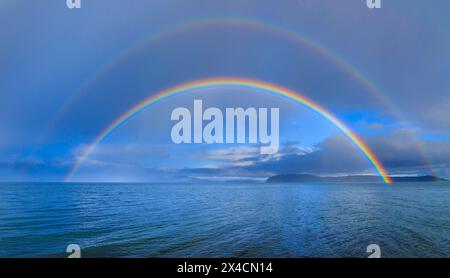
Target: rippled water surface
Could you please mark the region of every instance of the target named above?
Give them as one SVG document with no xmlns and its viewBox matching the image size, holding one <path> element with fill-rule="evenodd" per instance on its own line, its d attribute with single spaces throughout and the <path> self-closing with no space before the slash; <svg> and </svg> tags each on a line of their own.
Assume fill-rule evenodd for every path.
<svg viewBox="0 0 450 278">
<path fill-rule="evenodd" d="M 367 257 L 366 246 L 374 243 L 380 246 L 383 257 L 450 257 L 450 183 L 406 183 L 389 186 L 382 184 L 166 184 L 0 184 L 0 257 L 64 257 L 67 244 L 81 245 L 83 257 Z"/>
</svg>

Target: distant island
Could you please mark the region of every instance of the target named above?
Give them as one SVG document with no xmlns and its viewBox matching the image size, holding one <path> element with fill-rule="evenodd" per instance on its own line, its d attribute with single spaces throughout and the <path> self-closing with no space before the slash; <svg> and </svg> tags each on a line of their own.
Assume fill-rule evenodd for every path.
<svg viewBox="0 0 450 278">
<path fill-rule="evenodd" d="M 317 182 L 380 182 L 380 176 L 358 175 L 338 176 L 334 177 L 330 177 L 318 176 L 307 174 L 291 174 L 287 175 L 279 175 L 273 176 L 267 179 L 266 183 L 294 183 Z M 427 175 L 423 176 L 396 176 L 390 177 L 393 182 L 430 182 L 449 181 L 449 180 L 434 176 Z"/>
</svg>

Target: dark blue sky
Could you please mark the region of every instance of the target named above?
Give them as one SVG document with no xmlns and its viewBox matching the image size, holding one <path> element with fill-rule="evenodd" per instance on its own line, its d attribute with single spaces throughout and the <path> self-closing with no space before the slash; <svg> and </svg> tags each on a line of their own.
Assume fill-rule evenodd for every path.
<svg viewBox="0 0 450 278">
<path fill-rule="evenodd" d="M 298 91 L 325 107 L 360 136 L 392 174 L 433 174 L 450 177 L 450 34 L 449 1 L 395 0 L 383 1 L 382 10 L 369 10 L 363 0 L 207 1 L 196 0 L 134 1 L 105 0 L 83 1 L 82 9 L 67 10 L 64 0 L 2 0 L 0 11 L 0 180 L 62 180 L 84 150 L 105 127 L 138 102 L 162 89 L 196 79 L 221 76 L 236 76 L 272 82 Z M 151 107 L 115 131 L 95 149 L 73 177 L 73 181 L 148 181 L 198 179 L 230 180 L 235 179 L 262 179 L 277 173 L 314 173 L 323 175 L 375 173 L 367 160 L 336 127 L 304 107 L 275 96 L 263 96 L 255 91 L 234 89 L 213 94 L 201 92 L 169 99 Z M 191 107 L 194 98 L 202 98 L 207 106 L 228 107 L 279 107 L 282 147 L 276 156 L 261 156 L 256 145 L 175 145 L 170 141 L 171 110 L 180 106 Z M 297 34 L 306 44 L 287 36 L 287 32 Z"/>
</svg>

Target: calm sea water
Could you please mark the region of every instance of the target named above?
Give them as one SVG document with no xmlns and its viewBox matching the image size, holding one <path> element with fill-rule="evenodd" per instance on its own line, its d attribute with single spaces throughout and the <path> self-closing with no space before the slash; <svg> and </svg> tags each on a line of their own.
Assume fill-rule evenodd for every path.
<svg viewBox="0 0 450 278">
<path fill-rule="evenodd" d="M 0 184 L 0 257 L 65 257 L 67 244 L 81 245 L 83 257 L 367 257 L 366 246 L 374 243 L 380 246 L 383 257 L 450 257 L 450 183 L 408 183 L 389 186 L 380 184 L 178 184 Z"/>
</svg>

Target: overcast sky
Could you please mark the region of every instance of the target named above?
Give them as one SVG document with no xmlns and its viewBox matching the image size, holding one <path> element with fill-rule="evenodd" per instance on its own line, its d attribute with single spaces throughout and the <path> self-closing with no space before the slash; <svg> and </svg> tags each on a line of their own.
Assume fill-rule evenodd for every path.
<svg viewBox="0 0 450 278">
<path fill-rule="evenodd" d="M 450 177 L 450 18 L 450 2 L 446 0 L 384 0 L 381 9 L 369 10 L 363 0 L 266 0 L 178 0 L 127 1 L 113 0 L 82 1 L 82 9 L 67 10 L 64 0 L 1 0 L 0 12 L 0 180 L 62 181 L 86 147 L 113 121 L 137 103 L 165 88 L 189 81 L 211 77 L 234 76 L 270 82 L 298 91 L 321 105 L 351 128 L 371 148 L 390 174 L 430 174 Z M 202 91 L 167 99 L 147 109 L 108 136 L 87 158 L 73 177 L 73 181 L 149 181 L 263 179 L 275 174 L 292 173 L 308 173 L 324 175 L 375 174 L 372 165 L 342 132 L 321 116 L 300 105 L 280 97 L 246 89 L 217 89 L 213 93 Z M 280 107 L 280 152 L 273 156 L 263 156 L 256 145 L 174 145 L 169 136 L 174 123 L 169 116 L 176 106 L 192 109 L 193 99 L 202 99 L 205 106 L 228 107 Z"/>
</svg>

